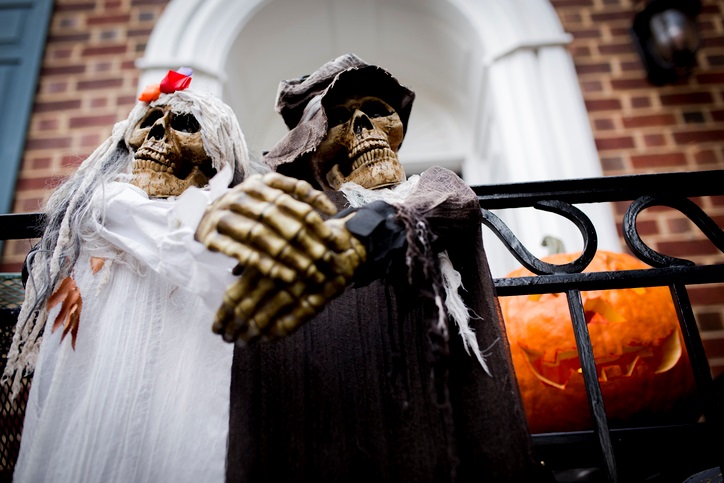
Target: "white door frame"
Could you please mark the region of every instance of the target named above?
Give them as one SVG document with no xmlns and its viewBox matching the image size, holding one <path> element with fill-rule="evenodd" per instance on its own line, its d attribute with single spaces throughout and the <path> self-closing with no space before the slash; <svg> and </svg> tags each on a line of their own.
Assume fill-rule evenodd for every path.
<svg viewBox="0 0 724 483">
<path fill-rule="evenodd" d="M 441 164 L 457 170 L 470 185 L 558 179 L 570 179 L 602 176 L 601 166 L 572 60 L 566 49 L 572 37 L 563 31 L 555 10 L 547 0 L 385 0 L 385 8 L 394 3 L 401 14 L 397 22 L 404 22 L 407 15 L 419 15 L 428 22 L 457 25 L 467 33 L 459 50 L 465 50 L 465 79 L 457 79 L 454 90 L 470 112 L 448 111 L 446 100 L 438 101 L 442 90 L 428 87 L 423 78 L 411 69 L 405 80 L 418 94 L 413 112 L 414 121 L 422 133 L 416 138 L 412 135 L 413 120 L 401 157 L 407 167 L 418 171 L 431 164 Z M 171 0 L 154 28 L 143 57 L 136 62 L 141 72 L 139 88 L 159 80 L 167 70 L 185 66 L 194 69 L 194 87 L 207 89 L 228 101 L 242 120 L 249 107 L 236 105 L 229 101 L 230 55 L 240 55 L 239 38 L 262 17 L 268 22 L 270 9 L 285 7 L 290 0 Z M 569 250 L 579 249 L 581 237 L 571 223 L 551 216 L 519 209 L 520 213 L 503 213 L 502 217 L 527 248 L 540 257 L 546 253 L 541 244 L 544 235 L 552 235 L 562 239 Z M 582 207 L 595 223 L 601 248 L 617 251 L 620 245 L 610 206 L 606 204 Z M 492 256 L 504 248 L 486 232 L 486 244 L 494 275 L 501 276 L 518 264 L 509 256 Z M 295 6 L 328 1 L 343 19 L 345 9 L 354 14 L 363 15 L 359 2 L 331 0 L 294 0 Z M 442 146 L 439 152 L 423 146 L 415 150 L 416 139 L 431 139 L 433 133 Z M 268 99 L 268 112 L 248 114 L 255 119 L 276 119 L 272 99 Z M 284 62 L 284 52 L 273 52 L 275 62 Z M 281 34 L 282 29 L 272 31 L 269 24 L 269 35 Z M 398 71 L 380 62 L 396 76 Z M 337 52 L 322 61 L 343 53 Z"/>
</svg>

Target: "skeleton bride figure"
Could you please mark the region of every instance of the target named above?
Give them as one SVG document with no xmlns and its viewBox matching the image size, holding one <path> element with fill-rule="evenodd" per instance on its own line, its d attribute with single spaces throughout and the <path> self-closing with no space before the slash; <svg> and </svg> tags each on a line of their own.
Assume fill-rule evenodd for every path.
<svg viewBox="0 0 724 483">
<path fill-rule="evenodd" d="M 47 206 L 47 226 L 39 246 L 28 259 L 30 275 L 26 285 L 26 295 L 4 377 L 17 384 L 22 373 L 34 371 L 14 481 L 93 482 L 223 482 L 228 422 L 231 348 L 209 331 L 209 323 L 226 287 L 232 280 L 230 259 L 210 252 L 193 239 L 193 232 L 207 203 L 252 172 L 243 135 L 230 108 L 209 94 L 187 89 L 191 73 L 179 70 L 145 92 L 126 120 L 115 125 L 112 134 L 51 197 Z"/>
</svg>

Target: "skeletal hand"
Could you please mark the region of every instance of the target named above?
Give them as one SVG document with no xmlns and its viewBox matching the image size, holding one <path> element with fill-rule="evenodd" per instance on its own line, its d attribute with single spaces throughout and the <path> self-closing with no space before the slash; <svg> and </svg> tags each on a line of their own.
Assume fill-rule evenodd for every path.
<svg viewBox="0 0 724 483">
<path fill-rule="evenodd" d="M 196 238 L 210 249 L 236 258 L 244 268 L 240 279 L 227 289 L 213 325 L 214 332 L 222 334 L 225 340 L 247 342 L 258 339 L 273 339 L 289 334 L 322 310 L 328 301 L 340 294 L 350 282 L 356 269 L 366 256 L 365 248 L 344 226 L 344 219 L 330 219 L 325 222 L 315 210 L 334 215 L 336 209 L 323 193 L 315 190 L 308 183 L 274 173 L 252 176 L 215 202 L 207 211 L 196 232 Z"/>
</svg>

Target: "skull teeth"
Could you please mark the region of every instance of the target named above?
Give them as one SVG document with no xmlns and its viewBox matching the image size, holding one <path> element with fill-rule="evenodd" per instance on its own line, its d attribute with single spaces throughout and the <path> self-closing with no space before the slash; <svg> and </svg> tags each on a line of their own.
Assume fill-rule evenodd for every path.
<svg viewBox="0 0 724 483">
<path fill-rule="evenodd" d="M 373 149 L 369 151 L 364 152 L 355 159 L 352 164 L 351 169 L 352 172 L 368 164 L 370 164 L 382 159 L 393 157 L 395 157 L 395 153 L 388 147 L 380 148 Z"/>
<path fill-rule="evenodd" d="M 163 145 L 155 144 L 150 144 L 141 146 L 136 153 L 136 157 L 139 157 L 147 159 L 156 159 L 165 158 L 169 154 L 169 150 L 167 146 Z"/>
<path fill-rule="evenodd" d="M 364 154 L 357 159 L 354 164 L 355 168 L 348 174 L 344 175 L 339 164 L 334 165 L 326 174 L 326 178 L 330 186 L 337 189 L 347 182 L 354 182 L 368 189 L 375 189 L 397 184 L 405 179 L 404 171 L 393 151 L 389 149 L 379 149 Z M 381 170 L 376 169 L 380 166 Z"/>
<path fill-rule="evenodd" d="M 386 149 L 391 150 L 389 144 L 386 139 L 372 138 L 367 138 L 354 145 L 350 151 L 348 155 L 349 159 L 355 159 L 364 154 L 368 152 L 382 149 Z"/>
<path fill-rule="evenodd" d="M 176 164 L 167 159 L 168 150 L 166 146 L 161 145 L 152 147 L 142 146 L 136 153 L 132 167 L 133 171 L 140 170 L 146 170 L 150 171 L 174 174 L 177 168 Z"/>
<path fill-rule="evenodd" d="M 139 171 L 144 170 L 148 171 L 163 172 L 174 174 L 176 168 L 176 164 L 172 163 L 169 165 L 166 164 L 167 160 L 163 157 L 158 160 L 159 161 L 147 159 L 134 159 L 132 166 L 132 171 Z"/>
</svg>

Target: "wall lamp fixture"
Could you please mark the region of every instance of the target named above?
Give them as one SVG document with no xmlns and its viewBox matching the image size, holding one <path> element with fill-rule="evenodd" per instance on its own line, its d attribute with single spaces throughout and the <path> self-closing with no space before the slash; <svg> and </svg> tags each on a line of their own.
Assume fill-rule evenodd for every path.
<svg viewBox="0 0 724 483">
<path fill-rule="evenodd" d="M 655 85 L 662 85 L 674 82 L 688 76 L 696 62 L 696 55 L 700 42 L 696 18 L 701 10 L 700 0 L 649 0 L 643 9 L 635 15 L 632 30 L 633 38 L 646 70 L 648 80 Z"/>
</svg>

